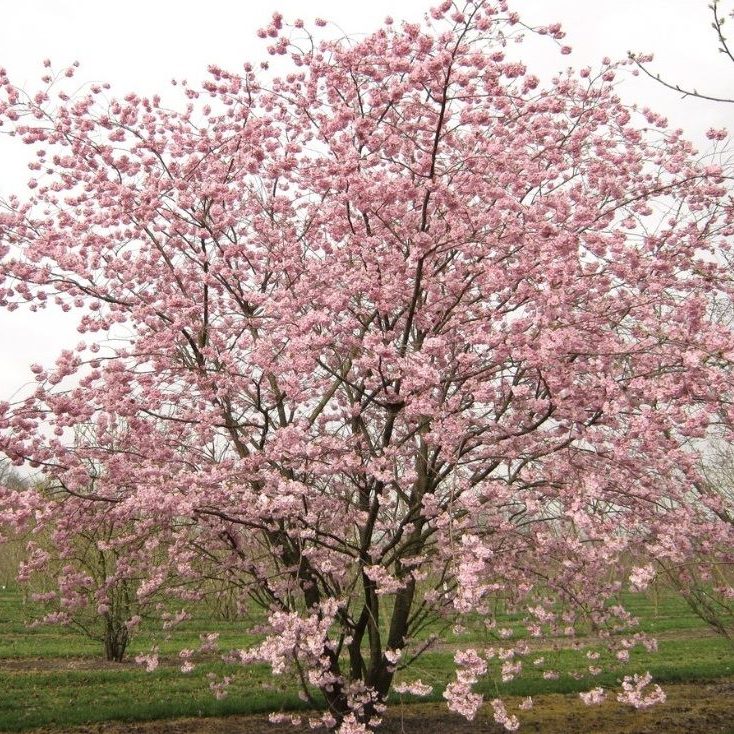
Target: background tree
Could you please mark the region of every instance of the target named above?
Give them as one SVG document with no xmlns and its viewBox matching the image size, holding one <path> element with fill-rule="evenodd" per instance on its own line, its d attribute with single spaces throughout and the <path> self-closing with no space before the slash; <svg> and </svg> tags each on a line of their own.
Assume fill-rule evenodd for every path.
<svg viewBox="0 0 734 734">
<path fill-rule="evenodd" d="M 9 528 L 2 528 L 5 534 L 0 537 L 1 542 L 0 547 L 0 586 L 4 589 L 14 584 L 19 564 L 23 557 L 23 550 L 22 543 Z M 19 490 L 26 487 L 27 483 L 21 475 L 13 469 L 9 461 L 3 459 L 0 463 L 0 486 L 13 490 Z"/>
<path fill-rule="evenodd" d="M 200 90 L 183 84 L 188 103 L 180 112 L 164 107 L 159 97 L 110 99 L 99 85 L 70 97 L 50 84 L 30 95 L 3 76 L 0 113 L 7 128 L 36 149 L 28 195 L 9 199 L 0 215 L 4 305 L 56 303 L 80 311 L 79 331 L 90 340 L 64 352 L 53 367 L 33 366 L 39 386 L 30 398 L 2 408 L 0 446 L 13 461 L 37 466 L 68 495 L 113 510 L 124 527 L 169 524 L 179 572 L 192 575 L 208 559 L 269 613 L 266 639 L 237 659 L 268 661 L 276 674 L 293 671 L 309 699 L 326 707 L 321 723 L 346 734 L 375 728 L 398 667 L 409 665 L 432 642 L 421 633 L 433 618 L 479 620 L 491 629 L 496 608 L 517 610 L 532 636 L 615 631 L 631 621 L 620 605 L 607 603 L 622 587 L 622 558 L 683 562 L 701 539 L 720 549 L 730 544 L 733 527 L 717 518 L 714 499 L 692 500 L 691 486 L 701 478 L 691 440 L 731 417 L 731 330 L 705 318 L 712 297 L 731 290 L 730 275 L 716 256 L 732 236 L 731 203 L 721 169 L 696 162 L 690 145 L 655 114 L 627 108 L 614 93 L 615 66 L 562 74 L 545 86 L 508 52 L 507 43 L 522 25 L 504 2 L 469 1 L 460 7 L 445 1 L 420 23 L 386 24 L 362 40 L 319 41 L 277 15 L 261 33 L 289 70 L 271 81 L 248 64 L 240 75 L 214 67 Z M 452 709 L 472 718 L 482 700 L 471 688 L 490 666 L 501 665 L 505 680 L 520 674 L 527 643 L 504 641 L 500 664 L 490 652 L 458 651 L 456 676 L 443 693 Z M 9 494 L 4 517 L 17 526 L 32 513 L 58 509 Z M 644 693 L 644 675 L 619 699 L 641 707 L 661 699 L 662 692 Z M 494 719 L 513 730 L 518 722 L 497 698 Z M 75 444 L 67 434 L 80 423 L 93 427 Z M 561 40 L 556 25 L 534 31 Z M 634 584 L 645 585 L 645 569 L 637 569 Z"/>
<path fill-rule="evenodd" d="M 62 494 L 49 501 L 47 521 L 34 528 L 33 540 L 27 542 L 27 558 L 20 566 L 18 580 L 30 589 L 32 599 L 46 608 L 46 613 L 35 623 L 66 625 L 101 643 L 105 659 L 118 662 L 123 659 L 129 643 L 145 615 L 160 605 L 163 582 L 169 580 L 168 574 L 151 577 L 151 568 L 155 566 L 155 556 L 160 556 L 163 536 L 150 520 L 133 521 L 127 516 L 121 521 L 116 518 L 115 507 L 88 499 Z"/>
<path fill-rule="evenodd" d="M 712 548 L 709 542 L 704 541 L 695 554 L 684 562 L 659 562 L 664 580 L 671 583 L 680 593 L 694 613 L 709 625 L 712 630 L 734 644 L 734 559 L 730 548 Z M 734 457 L 731 444 L 724 444 L 711 438 L 702 450 L 704 480 L 695 487 L 699 495 L 712 498 L 711 506 L 716 508 L 716 512 L 720 520 L 734 526 Z"/>
<path fill-rule="evenodd" d="M 161 523 L 148 513 L 143 517 L 137 517 L 108 494 L 103 501 L 95 492 L 102 466 L 90 463 L 87 468 L 89 482 L 82 493 L 70 489 L 60 479 L 51 479 L 39 484 L 25 482 L 5 483 L 6 492 L 0 499 L 6 507 L 33 507 L 34 511 L 26 532 L 14 539 L 15 548 L 25 546 L 25 559 L 17 567 L 17 580 L 28 590 L 31 599 L 46 611 L 35 623 L 66 625 L 101 643 L 105 659 L 121 662 L 132 637 L 145 615 L 161 606 L 162 588 L 183 580 L 171 566 L 170 545 L 172 536 L 170 524 Z M 77 426 L 76 444 L 83 442 L 85 426 Z"/>
</svg>

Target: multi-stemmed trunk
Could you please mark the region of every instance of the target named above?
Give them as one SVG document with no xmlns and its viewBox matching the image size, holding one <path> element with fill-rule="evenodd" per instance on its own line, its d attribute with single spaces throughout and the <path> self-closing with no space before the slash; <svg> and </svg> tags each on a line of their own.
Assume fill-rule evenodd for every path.
<svg viewBox="0 0 734 734">
<path fill-rule="evenodd" d="M 351 682 L 361 681 L 372 694 L 372 699 L 357 710 L 351 709 L 346 684 L 322 688 L 322 694 L 335 721 L 334 730 L 338 729 L 342 722 L 351 712 L 357 721 L 371 730 L 377 727 L 376 720 L 380 719 L 380 709 L 387 699 L 394 677 L 395 667 L 384 653 L 388 651 L 403 649 L 408 634 L 409 620 L 415 592 L 415 581 L 409 578 L 404 588 L 396 593 L 386 644 L 382 645 L 376 623 L 379 618 L 379 611 L 373 616 L 367 604 L 361 620 L 363 624 L 358 623 L 351 642 L 347 647 L 349 666 L 349 676 L 343 676 L 338 657 L 333 651 L 329 651 L 330 673 Z M 369 643 L 369 653 L 367 662 L 362 651 L 362 642 L 366 631 Z M 366 587 L 368 603 L 375 591 L 368 583 Z"/>
<path fill-rule="evenodd" d="M 105 659 L 109 661 L 120 662 L 123 660 L 129 641 L 129 632 L 126 626 L 109 616 L 105 621 L 104 640 Z"/>
</svg>

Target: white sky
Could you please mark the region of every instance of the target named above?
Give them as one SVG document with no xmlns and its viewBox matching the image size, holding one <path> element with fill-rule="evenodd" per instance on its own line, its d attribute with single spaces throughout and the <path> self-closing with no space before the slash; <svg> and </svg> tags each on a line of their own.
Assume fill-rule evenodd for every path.
<svg viewBox="0 0 734 734">
<path fill-rule="evenodd" d="M 206 66 L 211 63 L 238 71 L 245 60 L 258 61 L 266 57 L 263 44 L 255 35 L 255 29 L 266 24 L 275 9 L 292 19 L 323 17 L 351 35 L 373 30 L 388 13 L 398 19 L 418 19 L 427 8 L 439 0 L 361 0 L 357 2 L 330 0 L 175 0 L 126 0 L 117 4 L 88 0 L 0 0 L 0 66 L 6 66 L 14 83 L 32 91 L 42 73 L 41 61 L 49 56 L 58 70 L 76 59 L 82 63 L 77 78 L 80 82 L 108 81 L 119 95 L 132 91 L 149 94 L 166 90 L 172 77 L 197 82 L 206 76 Z M 718 96 L 734 96 L 734 68 L 717 52 L 707 0 L 515 0 L 513 6 L 527 23 L 534 25 L 557 21 L 563 24 L 574 53 L 564 58 L 547 43 L 522 45 L 517 51 L 534 73 L 552 72 L 567 66 L 595 65 L 604 55 L 622 59 L 628 50 L 651 52 L 657 56 L 653 66 L 664 77 Z M 29 383 L 31 362 L 49 363 L 62 348 L 76 344 L 75 318 L 55 313 L 32 314 L 0 312 L 0 400 L 9 399 Z M 734 133 L 734 106 L 684 99 L 647 79 L 628 79 L 619 88 L 624 97 L 664 113 L 675 126 L 682 127 L 695 142 L 705 149 L 704 131 L 710 127 L 728 126 Z M 25 151 L 10 148 L 6 139 L 0 139 L 0 193 L 22 192 L 30 175 L 24 167 Z M 734 9 L 734 0 L 724 0 L 725 6 Z"/>
</svg>

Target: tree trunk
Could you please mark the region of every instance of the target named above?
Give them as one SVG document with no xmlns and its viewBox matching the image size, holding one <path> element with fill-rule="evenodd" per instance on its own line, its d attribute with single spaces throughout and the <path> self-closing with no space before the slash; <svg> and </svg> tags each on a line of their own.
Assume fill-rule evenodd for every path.
<svg viewBox="0 0 734 734">
<path fill-rule="evenodd" d="M 112 620 L 108 620 L 105 626 L 105 635 L 104 639 L 105 659 L 109 661 L 120 662 L 123 660 L 129 640 L 129 636 L 128 631 L 124 624 L 115 624 Z"/>
</svg>

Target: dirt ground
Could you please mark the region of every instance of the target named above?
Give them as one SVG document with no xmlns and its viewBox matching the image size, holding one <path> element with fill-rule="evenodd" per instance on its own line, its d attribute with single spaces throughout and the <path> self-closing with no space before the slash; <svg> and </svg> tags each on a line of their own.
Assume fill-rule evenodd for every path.
<svg viewBox="0 0 734 734">
<path fill-rule="evenodd" d="M 576 695 L 549 695 L 536 697 L 534 710 L 521 713 L 521 732 L 540 732 L 550 734 L 734 734 L 734 678 L 707 683 L 666 685 L 667 701 L 646 711 L 636 711 L 615 702 L 608 702 L 600 706 L 585 707 Z M 265 716 L 234 716 L 217 719 L 182 719 L 136 723 L 102 723 L 66 729 L 63 734 L 276 734 L 313 732 L 306 723 L 299 727 L 270 724 Z M 390 709 L 381 732 L 385 734 L 474 734 L 478 732 L 497 734 L 504 731 L 493 722 L 490 708 L 486 706 L 472 723 L 450 713 L 442 704 L 418 704 L 414 705 L 395 705 Z M 35 730 L 34 734 L 62 734 L 58 729 L 46 728 Z M 509 698 L 505 701 L 510 712 L 516 711 L 518 700 Z"/>
</svg>

